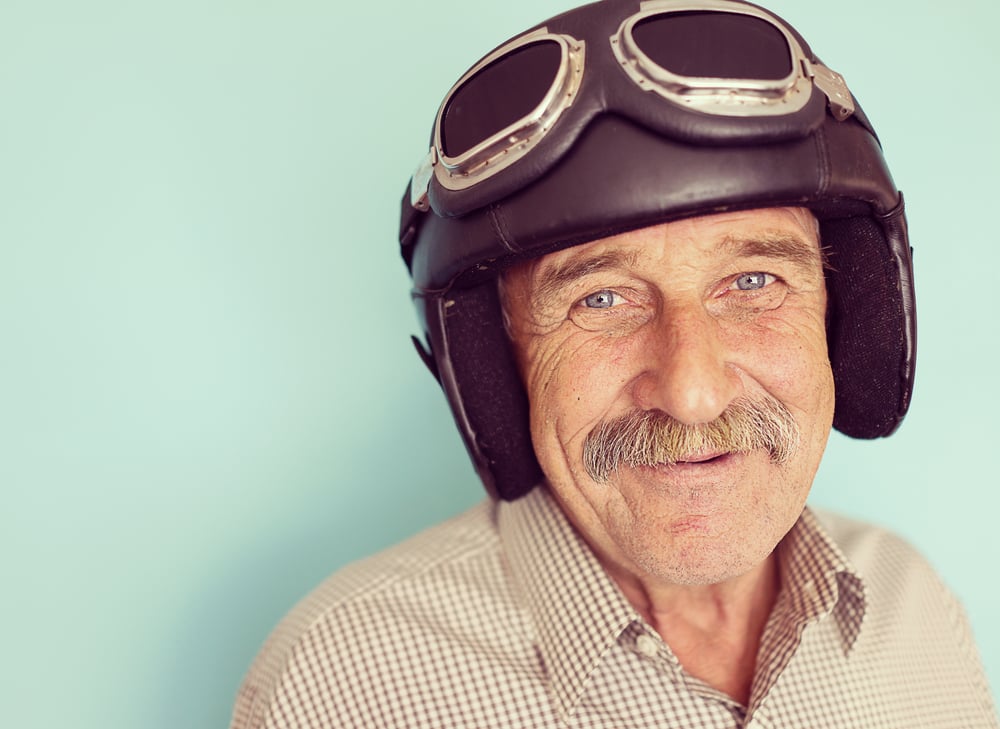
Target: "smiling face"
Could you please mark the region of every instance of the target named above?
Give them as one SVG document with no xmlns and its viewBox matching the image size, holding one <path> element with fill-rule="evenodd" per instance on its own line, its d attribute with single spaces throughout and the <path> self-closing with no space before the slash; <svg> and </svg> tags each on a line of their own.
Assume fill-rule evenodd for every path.
<svg viewBox="0 0 1000 729">
<path fill-rule="evenodd" d="M 659 225 L 559 251 L 521 265 L 505 274 L 503 295 L 511 336 L 529 397 L 533 446 L 554 497 L 610 570 L 674 584 L 712 584 L 741 575 L 763 562 L 794 523 L 803 507 L 831 427 L 835 395 L 825 336 L 826 291 L 815 218 L 804 209 L 762 209 L 701 217 Z M 744 411 L 764 409 L 798 432 L 744 442 L 732 440 L 729 421 L 744 422 Z M 646 421 L 659 445 L 635 450 L 636 430 L 627 430 L 634 421 Z M 604 472 L 595 471 L 589 450 L 616 444 L 604 458 Z M 775 453 L 768 438 L 784 438 L 788 453 Z"/>
</svg>

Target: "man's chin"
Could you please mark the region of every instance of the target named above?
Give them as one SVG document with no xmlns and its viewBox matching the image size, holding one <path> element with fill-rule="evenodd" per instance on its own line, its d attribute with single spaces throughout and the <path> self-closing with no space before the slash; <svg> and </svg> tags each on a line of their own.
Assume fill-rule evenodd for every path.
<svg viewBox="0 0 1000 729">
<path fill-rule="evenodd" d="M 631 555 L 640 573 L 664 584 L 693 586 L 720 584 L 740 577 L 752 571 L 766 560 L 771 550 L 755 551 L 751 554 L 746 550 L 734 549 L 732 543 L 716 547 L 703 540 L 700 544 L 687 546 L 668 558 L 656 552 L 642 552 Z"/>
</svg>

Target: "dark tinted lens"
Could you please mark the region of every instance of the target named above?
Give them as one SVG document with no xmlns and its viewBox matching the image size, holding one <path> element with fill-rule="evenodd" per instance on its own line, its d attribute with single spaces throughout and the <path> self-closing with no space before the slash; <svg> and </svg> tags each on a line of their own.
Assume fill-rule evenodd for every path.
<svg viewBox="0 0 1000 729">
<path fill-rule="evenodd" d="M 790 50 L 784 37 L 778 29 L 764 20 L 740 14 L 717 12 L 669 13 L 648 18 L 637 23 L 632 34 L 636 43 L 647 56 L 659 66 L 680 76 L 695 77 L 777 80 L 787 77 L 792 70 Z"/>
<path fill-rule="evenodd" d="M 459 156 L 496 133 L 531 113 L 542 100 L 552 85 L 560 65 L 562 47 L 554 41 L 544 40 L 524 46 L 493 62 L 465 82 L 452 96 L 444 111 L 441 130 L 443 151 L 449 157 Z"/>
</svg>

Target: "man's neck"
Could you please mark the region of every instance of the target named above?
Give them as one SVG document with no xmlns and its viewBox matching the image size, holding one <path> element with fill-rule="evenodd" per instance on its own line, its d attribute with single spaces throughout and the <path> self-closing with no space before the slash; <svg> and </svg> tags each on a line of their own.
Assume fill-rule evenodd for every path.
<svg viewBox="0 0 1000 729">
<path fill-rule="evenodd" d="M 749 572 L 721 583 L 708 585 L 666 585 L 643 581 L 635 576 L 610 569 L 610 573 L 629 601 L 666 642 L 687 672 L 747 706 L 749 701 L 759 645 L 780 587 L 777 556 L 773 555 Z"/>
</svg>

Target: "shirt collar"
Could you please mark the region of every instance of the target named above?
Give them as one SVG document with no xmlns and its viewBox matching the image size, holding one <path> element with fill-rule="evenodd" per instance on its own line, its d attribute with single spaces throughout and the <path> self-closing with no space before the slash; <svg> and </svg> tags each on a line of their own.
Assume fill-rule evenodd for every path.
<svg viewBox="0 0 1000 729">
<path fill-rule="evenodd" d="M 840 631 L 844 655 L 849 655 L 860 632 L 867 605 L 867 599 L 864 581 L 814 513 L 807 507 L 797 522 L 779 545 L 778 550 L 781 577 L 791 613 L 801 625 L 832 614 Z"/>
<path fill-rule="evenodd" d="M 517 501 L 499 504 L 499 531 L 515 582 L 521 591 L 537 632 L 537 638 L 557 711 L 564 722 L 568 721 L 585 689 L 589 679 L 625 628 L 640 617 L 601 566 L 591 550 L 571 525 L 544 486 L 539 486 Z"/>
<path fill-rule="evenodd" d="M 606 654 L 630 625 L 644 622 L 542 485 L 517 501 L 500 503 L 498 511 L 499 530 L 512 575 L 534 624 L 555 706 L 563 722 L 568 722 L 591 678 Z M 832 612 L 839 625 L 845 654 L 849 653 L 859 633 L 865 609 L 865 593 L 863 581 L 808 507 L 778 547 L 780 569 L 790 614 L 801 626 Z"/>
</svg>

